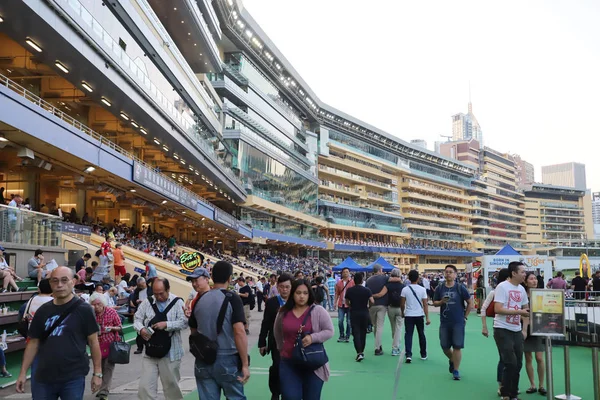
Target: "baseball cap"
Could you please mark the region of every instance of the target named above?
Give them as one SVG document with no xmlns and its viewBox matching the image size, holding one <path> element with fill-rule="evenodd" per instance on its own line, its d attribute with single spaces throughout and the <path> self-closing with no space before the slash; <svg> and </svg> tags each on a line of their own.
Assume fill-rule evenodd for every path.
<svg viewBox="0 0 600 400">
<path fill-rule="evenodd" d="M 193 272 L 193 273 L 186 277 L 186 280 L 189 281 L 201 277 L 205 277 L 210 278 L 210 275 L 208 271 L 204 268 L 196 268 Z"/>
<path fill-rule="evenodd" d="M 6 249 L 2 246 L 0 246 L 0 251 L 4 252 L 5 250 Z"/>
</svg>

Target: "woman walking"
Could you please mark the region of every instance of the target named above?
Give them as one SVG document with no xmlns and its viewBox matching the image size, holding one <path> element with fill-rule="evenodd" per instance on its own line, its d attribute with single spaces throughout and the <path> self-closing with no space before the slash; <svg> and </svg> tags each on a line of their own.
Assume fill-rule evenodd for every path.
<svg viewBox="0 0 600 400">
<path fill-rule="evenodd" d="M 530 331 L 529 318 L 523 318 L 523 331 L 526 336 L 524 343 L 524 352 L 526 364 L 526 371 L 530 382 L 530 386 L 526 393 L 530 394 L 538 392 L 544 396 L 548 393 L 544 387 L 545 383 L 545 366 L 544 355 L 545 347 L 541 336 L 531 336 Z M 538 279 L 534 272 L 527 272 L 525 280 L 523 284 L 527 292 L 531 305 L 531 297 L 530 290 L 532 289 L 538 288 Z M 533 357 L 534 353 L 536 362 L 539 387 L 535 386 L 533 363 Z"/>
<path fill-rule="evenodd" d="M 334 333 L 333 323 L 327 311 L 321 306 L 315 304 L 314 294 L 308 281 L 303 279 L 298 279 L 293 282 L 290 296 L 285 304 L 281 307 L 274 324 L 274 335 L 281 358 L 280 365 L 280 379 L 282 383 L 281 388 L 282 400 L 320 400 L 323 383 L 329 379 L 329 367 L 328 363 L 314 371 L 300 368 L 293 362 L 292 357 L 297 336 L 300 329 L 305 335 L 302 340 L 302 345 L 306 347 L 314 343 L 323 343 L 332 338 Z"/>
<path fill-rule="evenodd" d="M 100 328 L 99 335 L 99 341 L 102 358 L 102 384 L 97 394 L 100 399 L 107 399 L 114 370 L 115 364 L 109 362 L 108 357 L 111 343 L 119 341 L 119 334 L 122 330 L 121 320 L 115 310 L 107 306 L 107 298 L 103 293 L 94 292 L 90 297 L 89 301 L 95 310 L 96 320 Z"/>
</svg>

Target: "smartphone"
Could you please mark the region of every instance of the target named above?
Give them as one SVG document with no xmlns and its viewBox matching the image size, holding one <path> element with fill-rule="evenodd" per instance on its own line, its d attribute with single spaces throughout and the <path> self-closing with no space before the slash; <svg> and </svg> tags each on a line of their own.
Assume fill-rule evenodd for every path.
<svg viewBox="0 0 600 400">
<path fill-rule="evenodd" d="M 153 335 L 154 334 L 154 330 L 150 327 L 147 327 L 146 329 L 150 335 Z"/>
</svg>

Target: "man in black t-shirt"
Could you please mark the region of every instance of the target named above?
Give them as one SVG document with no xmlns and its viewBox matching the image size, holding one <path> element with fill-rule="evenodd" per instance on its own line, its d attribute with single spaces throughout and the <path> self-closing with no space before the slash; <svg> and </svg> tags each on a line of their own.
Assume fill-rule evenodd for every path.
<svg viewBox="0 0 600 400">
<path fill-rule="evenodd" d="M 85 269 L 87 266 L 87 262 L 91 259 L 91 255 L 88 253 L 86 253 L 83 257 L 76 261 L 75 270 L 76 273 L 80 271 L 78 270 Z"/>
<path fill-rule="evenodd" d="M 594 275 L 592 280 L 590 282 L 590 286 L 594 292 L 597 292 L 594 294 L 596 298 L 600 295 L 600 285 L 600 270 L 597 270 Z"/>
<path fill-rule="evenodd" d="M 242 277 L 238 277 L 238 284 L 240 287 L 239 292 L 239 296 L 241 297 L 243 305 L 246 320 L 245 325 L 246 334 L 249 334 L 250 318 L 251 314 L 250 313 L 250 308 L 252 292 L 252 288 L 248 284 L 248 282 Z"/>
<path fill-rule="evenodd" d="M 347 290 L 345 295 L 346 303 L 350 303 L 351 317 L 351 323 L 354 346 L 357 353 L 356 360 L 358 363 L 364 359 L 364 351 L 366 340 L 367 329 L 369 322 L 369 311 L 368 307 L 369 303 L 374 305 L 374 299 L 371 290 L 362 285 L 364 274 L 358 271 L 354 276 L 354 281 L 355 285 Z"/>
<path fill-rule="evenodd" d="M 571 282 L 572 288 L 574 290 L 575 298 L 578 300 L 585 299 L 585 293 L 587 285 L 587 283 L 585 279 L 580 276 L 580 272 L 578 270 L 575 274 L 575 278 L 573 278 Z"/>
<path fill-rule="evenodd" d="M 102 382 L 101 355 L 98 339 L 98 325 L 91 306 L 73 295 L 74 281 L 73 271 L 67 267 L 59 267 L 52 271 L 49 279 L 54 298 L 52 302 L 45 303 L 36 312 L 29 328 L 29 342 L 24 353 L 22 365 L 17 384 L 17 392 L 24 393 L 27 371 L 36 357 L 35 383 L 32 387 L 32 398 L 42 398 L 83 399 L 85 386 L 85 377 L 89 371 L 89 362 L 86 352 L 86 345 L 90 346 L 94 370 L 91 385 L 93 393 L 98 390 Z"/>
</svg>

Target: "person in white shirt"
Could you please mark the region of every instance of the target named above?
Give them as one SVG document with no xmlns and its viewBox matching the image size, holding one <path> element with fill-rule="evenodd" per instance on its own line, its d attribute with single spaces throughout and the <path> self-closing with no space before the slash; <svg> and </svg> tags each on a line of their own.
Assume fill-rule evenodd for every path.
<svg viewBox="0 0 600 400">
<path fill-rule="evenodd" d="M 428 296 L 425 288 L 417 284 L 419 278 L 419 274 L 417 270 L 411 270 L 408 275 L 410 285 L 405 287 L 401 293 L 400 308 L 405 321 L 405 347 L 406 363 L 412 363 L 412 344 L 414 329 L 416 326 L 418 332 L 421 358 L 423 360 L 427 360 L 427 347 L 424 329 L 425 325 L 430 325 L 428 309 Z"/>
<path fill-rule="evenodd" d="M 525 288 L 520 284 L 525 280 L 526 273 L 522 262 L 511 262 L 508 267 L 510 275 L 508 279 L 497 286 L 494 293 L 494 309 L 496 314 L 494 320 L 494 338 L 497 345 L 501 360 L 504 365 L 502 381 L 501 394 L 503 400 L 517 399 L 518 387 L 523 360 L 524 333 L 521 324 L 521 318 L 529 315 L 528 307 L 529 301 Z"/>
<path fill-rule="evenodd" d="M 256 283 L 255 287 L 256 295 L 256 299 L 258 308 L 258 312 L 262 312 L 262 305 L 264 298 L 264 284 L 266 283 L 266 279 L 262 276 Z"/>
<path fill-rule="evenodd" d="M 432 300 L 433 298 L 433 293 L 431 289 L 431 286 L 430 281 L 424 274 L 422 277 L 422 284 L 426 291 L 428 295 L 429 300 Z"/>
</svg>

